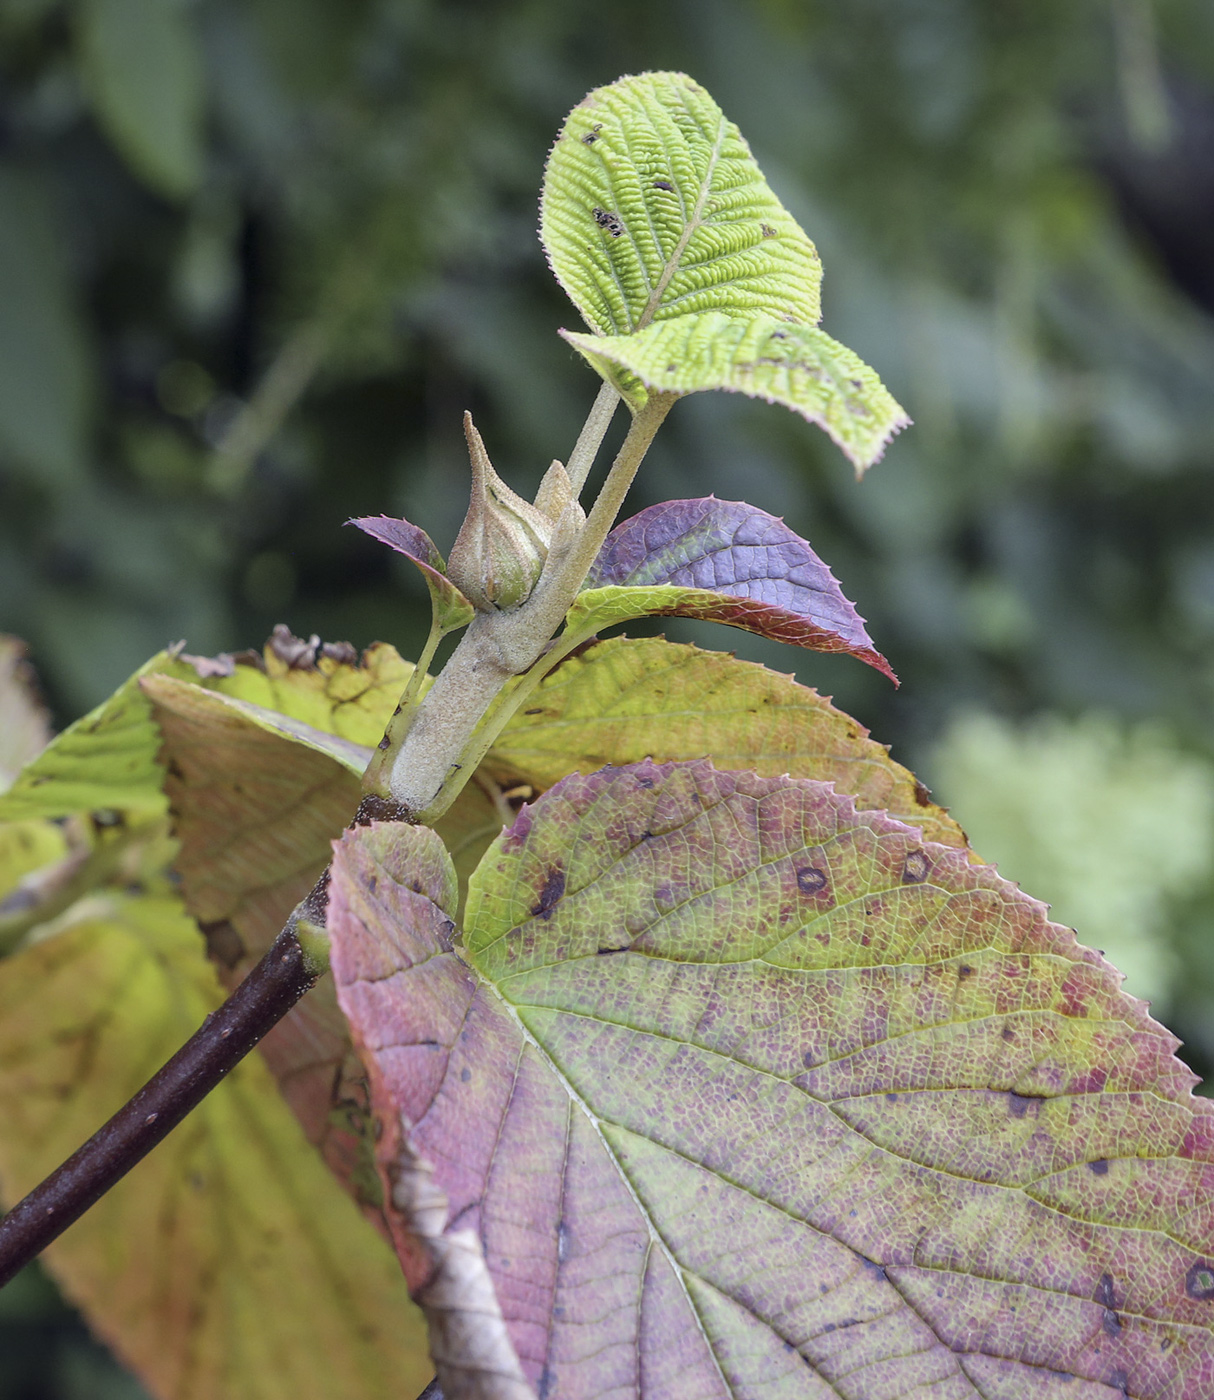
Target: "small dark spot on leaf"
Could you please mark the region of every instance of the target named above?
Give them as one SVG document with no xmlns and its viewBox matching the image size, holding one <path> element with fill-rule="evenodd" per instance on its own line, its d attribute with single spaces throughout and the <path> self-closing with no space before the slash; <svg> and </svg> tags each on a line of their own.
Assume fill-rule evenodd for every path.
<svg viewBox="0 0 1214 1400">
<path fill-rule="evenodd" d="M 629 945 L 615 947 L 607 947 L 605 946 L 596 948 L 596 955 L 601 956 L 614 954 L 629 951 Z"/>
<path fill-rule="evenodd" d="M 1009 1025 L 1005 1025 L 1002 1029 L 1001 1034 L 1002 1039 L 1007 1042 L 1013 1042 L 1016 1038 L 1015 1031 Z"/>
<path fill-rule="evenodd" d="M 599 138 L 598 134 L 602 129 L 602 123 L 597 123 L 592 130 L 584 134 L 581 139 L 584 144 L 591 145 Z"/>
<path fill-rule="evenodd" d="M 827 886 L 827 876 L 820 868 L 813 866 L 797 868 L 797 884 L 802 893 L 815 894 L 820 892 Z"/>
<path fill-rule="evenodd" d="M 468 1067 L 464 1067 L 460 1073 L 460 1078 L 461 1082 L 466 1083 L 470 1081 L 471 1077 L 471 1072 Z"/>
<path fill-rule="evenodd" d="M 440 1042 L 434 1039 L 425 1039 L 419 1042 L 420 1045 L 427 1048 L 439 1048 Z"/>
<path fill-rule="evenodd" d="M 1040 1103 L 1045 1096 L 1041 1095 L 1022 1095 L 1010 1090 L 1008 1096 L 1008 1105 L 1011 1115 L 1015 1118 L 1020 1119 L 1024 1118 L 1030 1107 L 1034 1104 Z"/>
<path fill-rule="evenodd" d="M 916 782 L 914 790 L 914 799 L 918 805 L 925 807 L 931 805 L 930 798 L 930 792 L 922 782 Z"/>
<path fill-rule="evenodd" d="M 542 706 L 525 710 L 523 714 L 527 716 L 531 716 L 543 713 Z"/>
<path fill-rule="evenodd" d="M 670 374 L 676 373 L 679 367 L 677 362 L 667 363 L 666 372 Z"/>
<path fill-rule="evenodd" d="M 644 789 L 652 789 L 654 785 L 654 779 L 644 776 L 639 776 L 636 780 L 638 786 Z"/>
<path fill-rule="evenodd" d="M 1094 1175 L 1103 1176 L 1107 1174 L 1109 1170 L 1109 1163 L 1107 1159 L 1098 1159 L 1087 1163 L 1088 1168 Z"/>
<path fill-rule="evenodd" d="M 674 192 L 674 187 L 672 183 L 663 179 L 653 181 L 653 188 L 663 190 L 667 192 Z"/>
<path fill-rule="evenodd" d="M 1113 1371 L 1109 1379 L 1109 1385 L 1121 1391 L 1122 1395 L 1128 1399 L 1129 1394 L 1128 1387 L 1128 1374 L 1123 1368 L 1119 1368 Z"/>
<path fill-rule="evenodd" d="M 1206 1260 L 1199 1260 L 1187 1271 L 1185 1289 L 1188 1296 L 1196 1300 L 1207 1301 L 1214 1297 L 1214 1262 Z"/>
<path fill-rule="evenodd" d="M 764 238 L 772 238 L 777 236 L 777 231 L 772 225 L 765 223 L 760 224 L 762 234 Z"/>
<path fill-rule="evenodd" d="M 1108 1336 L 1117 1336 L 1123 1328 L 1120 1319 L 1115 1310 L 1107 1308 L 1103 1310 L 1102 1321 L 1102 1328 Z"/>
<path fill-rule="evenodd" d="M 370 893 L 374 894 L 377 890 L 378 878 L 375 874 L 371 874 L 367 880 L 367 887 Z"/>
<path fill-rule="evenodd" d="M 391 741 L 388 735 L 386 733 L 378 743 L 377 747 L 380 751 L 384 751 L 390 747 Z"/>
<path fill-rule="evenodd" d="M 546 921 L 550 919 L 553 909 L 564 893 L 565 885 L 565 876 L 563 871 L 558 868 L 551 870 L 546 879 L 537 903 L 531 909 L 531 914 Z"/>
<path fill-rule="evenodd" d="M 930 862 L 924 852 L 920 850 L 909 852 L 905 860 L 901 879 L 903 884 L 915 884 L 925 882 L 931 868 Z"/>
<path fill-rule="evenodd" d="M 958 970 L 958 976 L 961 981 L 967 979 L 975 973 L 972 966 L 962 964 Z"/>
<path fill-rule="evenodd" d="M 802 1056 L 802 1062 L 805 1068 L 812 1068 L 815 1063 L 815 1057 L 813 1051 L 807 1049 Z"/>
<path fill-rule="evenodd" d="M 896 1102 L 898 1098 L 898 1093 L 895 1091 L 888 1091 L 885 1095 L 886 1100 L 892 1102 Z"/>
<path fill-rule="evenodd" d="M 614 237 L 618 238 L 624 231 L 624 225 L 619 215 L 612 211 L 605 210 L 597 206 L 591 211 L 595 222 Z"/>
</svg>

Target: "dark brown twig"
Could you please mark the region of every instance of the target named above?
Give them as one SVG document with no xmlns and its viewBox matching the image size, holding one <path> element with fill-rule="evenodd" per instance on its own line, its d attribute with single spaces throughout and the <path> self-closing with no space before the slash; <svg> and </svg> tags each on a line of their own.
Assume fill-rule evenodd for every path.
<svg viewBox="0 0 1214 1400">
<path fill-rule="evenodd" d="M 173 1129 L 254 1047 L 314 984 L 319 973 L 306 957 L 295 932 L 294 918 L 231 996 L 141 1090 L 61 1166 L 0 1220 L 0 1286 L 6 1283 L 115 1184 Z"/>
</svg>

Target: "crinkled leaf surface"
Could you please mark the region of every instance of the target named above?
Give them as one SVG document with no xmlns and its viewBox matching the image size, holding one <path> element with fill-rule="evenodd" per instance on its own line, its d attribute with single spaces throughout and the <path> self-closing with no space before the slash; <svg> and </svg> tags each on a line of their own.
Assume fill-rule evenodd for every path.
<svg viewBox="0 0 1214 1400">
<path fill-rule="evenodd" d="M 348 522 L 407 557 L 420 571 L 430 593 L 435 620 L 444 631 L 451 631 L 467 625 L 476 614 L 473 605 L 446 575 L 445 561 L 426 532 L 402 519 L 380 515 L 353 519 Z"/>
<path fill-rule="evenodd" d="M 601 336 L 562 331 L 563 336 L 635 405 L 646 398 L 634 388 L 683 394 L 706 390 L 725 390 L 784 405 L 823 429 L 854 463 L 859 474 L 879 459 L 890 439 L 911 421 L 867 363 L 816 326 L 794 325 L 768 315 L 745 317 L 710 310 L 658 322 L 634 334 Z"/>
<path fill-rule="evenodd" d="M 851 352 L 815 328 L 820 316 L 820 260 L 812 243 L 771 192 L 741 135 L 703 88 L 682 73 L 659 72 L 628 77 L 592 92 L 570 114 L 550 155 L 541 203 L 541 236 L 556 275 L 594 334 L 562 333 L 636 410 L 652 390 L 679 393 L 725 388 L 786 405 L 824 428 L 862 471 L 879 457 L 890 436 L 909 421 L 872 370 Z"/>
<path fill-rule="evenodd" d="M 554 272 L 590 327 L 601 335 L 626 335 L 655 320 L 713 309 L 760 314 L 812 325 L 819 319 L 820 262 L 815 247 L 772 193 L 740 132 L 702 87 L 682 73 L 656 72 L 625 78 L 591 92 L 569 115 L 554 145 L 546 170 L 541 205 L 541 236 Z"/>
<path fill-rule="evenodd" d="M 845 1397 L 851 1400 L 1074 1400 L 1205 1400 L 1214 1390 L 1214 1104 L 1193 1098 L 1172 1037 L 1119 989 L 1119 975 L 996 872 L 820 785 L 694 765 L 638 765 L 566 779 L 520 815 L 472 880 L 461 956 L 450 948 L 453 879 L 431 834 L 388 826 L 347 833 L 336 853 L 330 910 L 334 975 L 371 1078 L 384 1176 L 393 1185 L 398 1249 L 413 1290 L 423 1299 L 439 1265 L 436 1237 L 453 1249 L 479 1240 L 514 1348 L 529 1382 L 544 1396 Z"/>
<path fill-rule="evenodd" d="M 595 630 L 642 615 L 680 615 L 718 621 L 809 649 L 854 655 L 896 681 L 886 659 L 876 651 L 854 606 L 845 597 L 826 564 L 783 521 L 747 504 L 706 498 L 669 501 L 649 508 L 612 529 L 566 621 L 571 631 Z"/>
<path fill-rule="evenodd" d="M 589 772 L 608 764 L 621 765 L 651 757 L 660 761 L 711 757 L 718 767 L 754 770 L 766 776 L 789 775 L 834 783 L 838 791 L 853 794 L 861 807 L 882 809 L 920 828 L 925 839 L 965 847 L 965 834 L 906 768 L 892 760 L 886 747 L 871 740 L 866 729 L 813 690 L 757 664 L 661 638 L 632 639 L 617 636 L 563 662 L 539 687 L 530 705 L 512 719 L 487 757 L 486 767 L 505 782 L 519 773 L 541 790 L 574 771 Z"/>
<path fill-rule="evenodd" d="M 416 1395 L 431 1375 L 420 1318 L 409 1301 L 391 1252 L 308 1147 L 258 1057 L 249 1057 L 174 1133 L 47 1251 L 49 1268 L 99 1333 L 163 1400 L 332 1400 L 337 1395 L 379 1400 Z M 97 897 L 75 910 L 69 927 L 0 964 L 0 1171 L 6 1201 L 17 1199 L 69 1154 L 191 1034 L 222 996 L 193 924 L 175 899 Z"/>
</svg>

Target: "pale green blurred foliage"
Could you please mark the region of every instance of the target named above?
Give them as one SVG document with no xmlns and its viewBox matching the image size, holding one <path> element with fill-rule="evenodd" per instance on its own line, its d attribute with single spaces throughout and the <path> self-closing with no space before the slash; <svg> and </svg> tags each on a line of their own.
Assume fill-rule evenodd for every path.
<svg viewBox="0 0 1214 1400">
<path fill-rule="evenodd" d="M 1082 943 L 1097 947 L 1126 975 L 1125 990 L 1154 1002 L 1157 1015 L 1164 1011 L 1182 967 L 1169 937 L 1172 902 L 1195 895 L 1214 870 L 1214 768 L 1204 760 L 1179 750 L 1165 730 L 1149 724 L 1128 728 L 1096 713 L 1074 721 L 1050 714 L 1020 727 L 992 714 L 974 711 L 957 717 L 936 747 L 930 764 L 939 797 L 963 826 L 978 852 L 1032 895 L 1050 903 L 1052 919 L 1075 928 Z"/>
</svg>

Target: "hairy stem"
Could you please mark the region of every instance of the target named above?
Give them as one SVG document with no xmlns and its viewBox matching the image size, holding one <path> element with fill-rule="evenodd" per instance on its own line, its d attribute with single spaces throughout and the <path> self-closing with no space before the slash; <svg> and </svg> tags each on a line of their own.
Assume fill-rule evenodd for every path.
<svg viewBox="0 0 1214 1400">
<path fill-rule="evenodd" d="M 0 1220 L 0 1287 L 31 1261 L 157 1145 L 234 1068 L 315 983 L 321 970 L 300 944 L 293 917 L 267 953 L 222 1006 L 214 1012 L 174 1057 L 74 1154 Z M 323 921 L 327 873 L 297 911 L 300 922 Z"/>
<path fill-rule="evenodd" d="M 604 381 L 578 438 L 566 468 L 575 496 L 579 495 L 590 471 L 619 402 L 620 396 L 613 386 Z"/>
<path fill-rule="evenodd" d="M 507 611 L 478 614 L 415 714 L 414 721 L 390 760 L 388 783 L 391 796 L 424 823 L 431 824 L 452 804 L 487 747 L 478 734 L 508 683 L 534 666 L 563 620 L 612 525 L 645 454 L 676 396 L 655 393 L 636 415 L 585 524 L 564 553 L 550 555 L 536 588 L 523 605 Z"/>
</svg>

